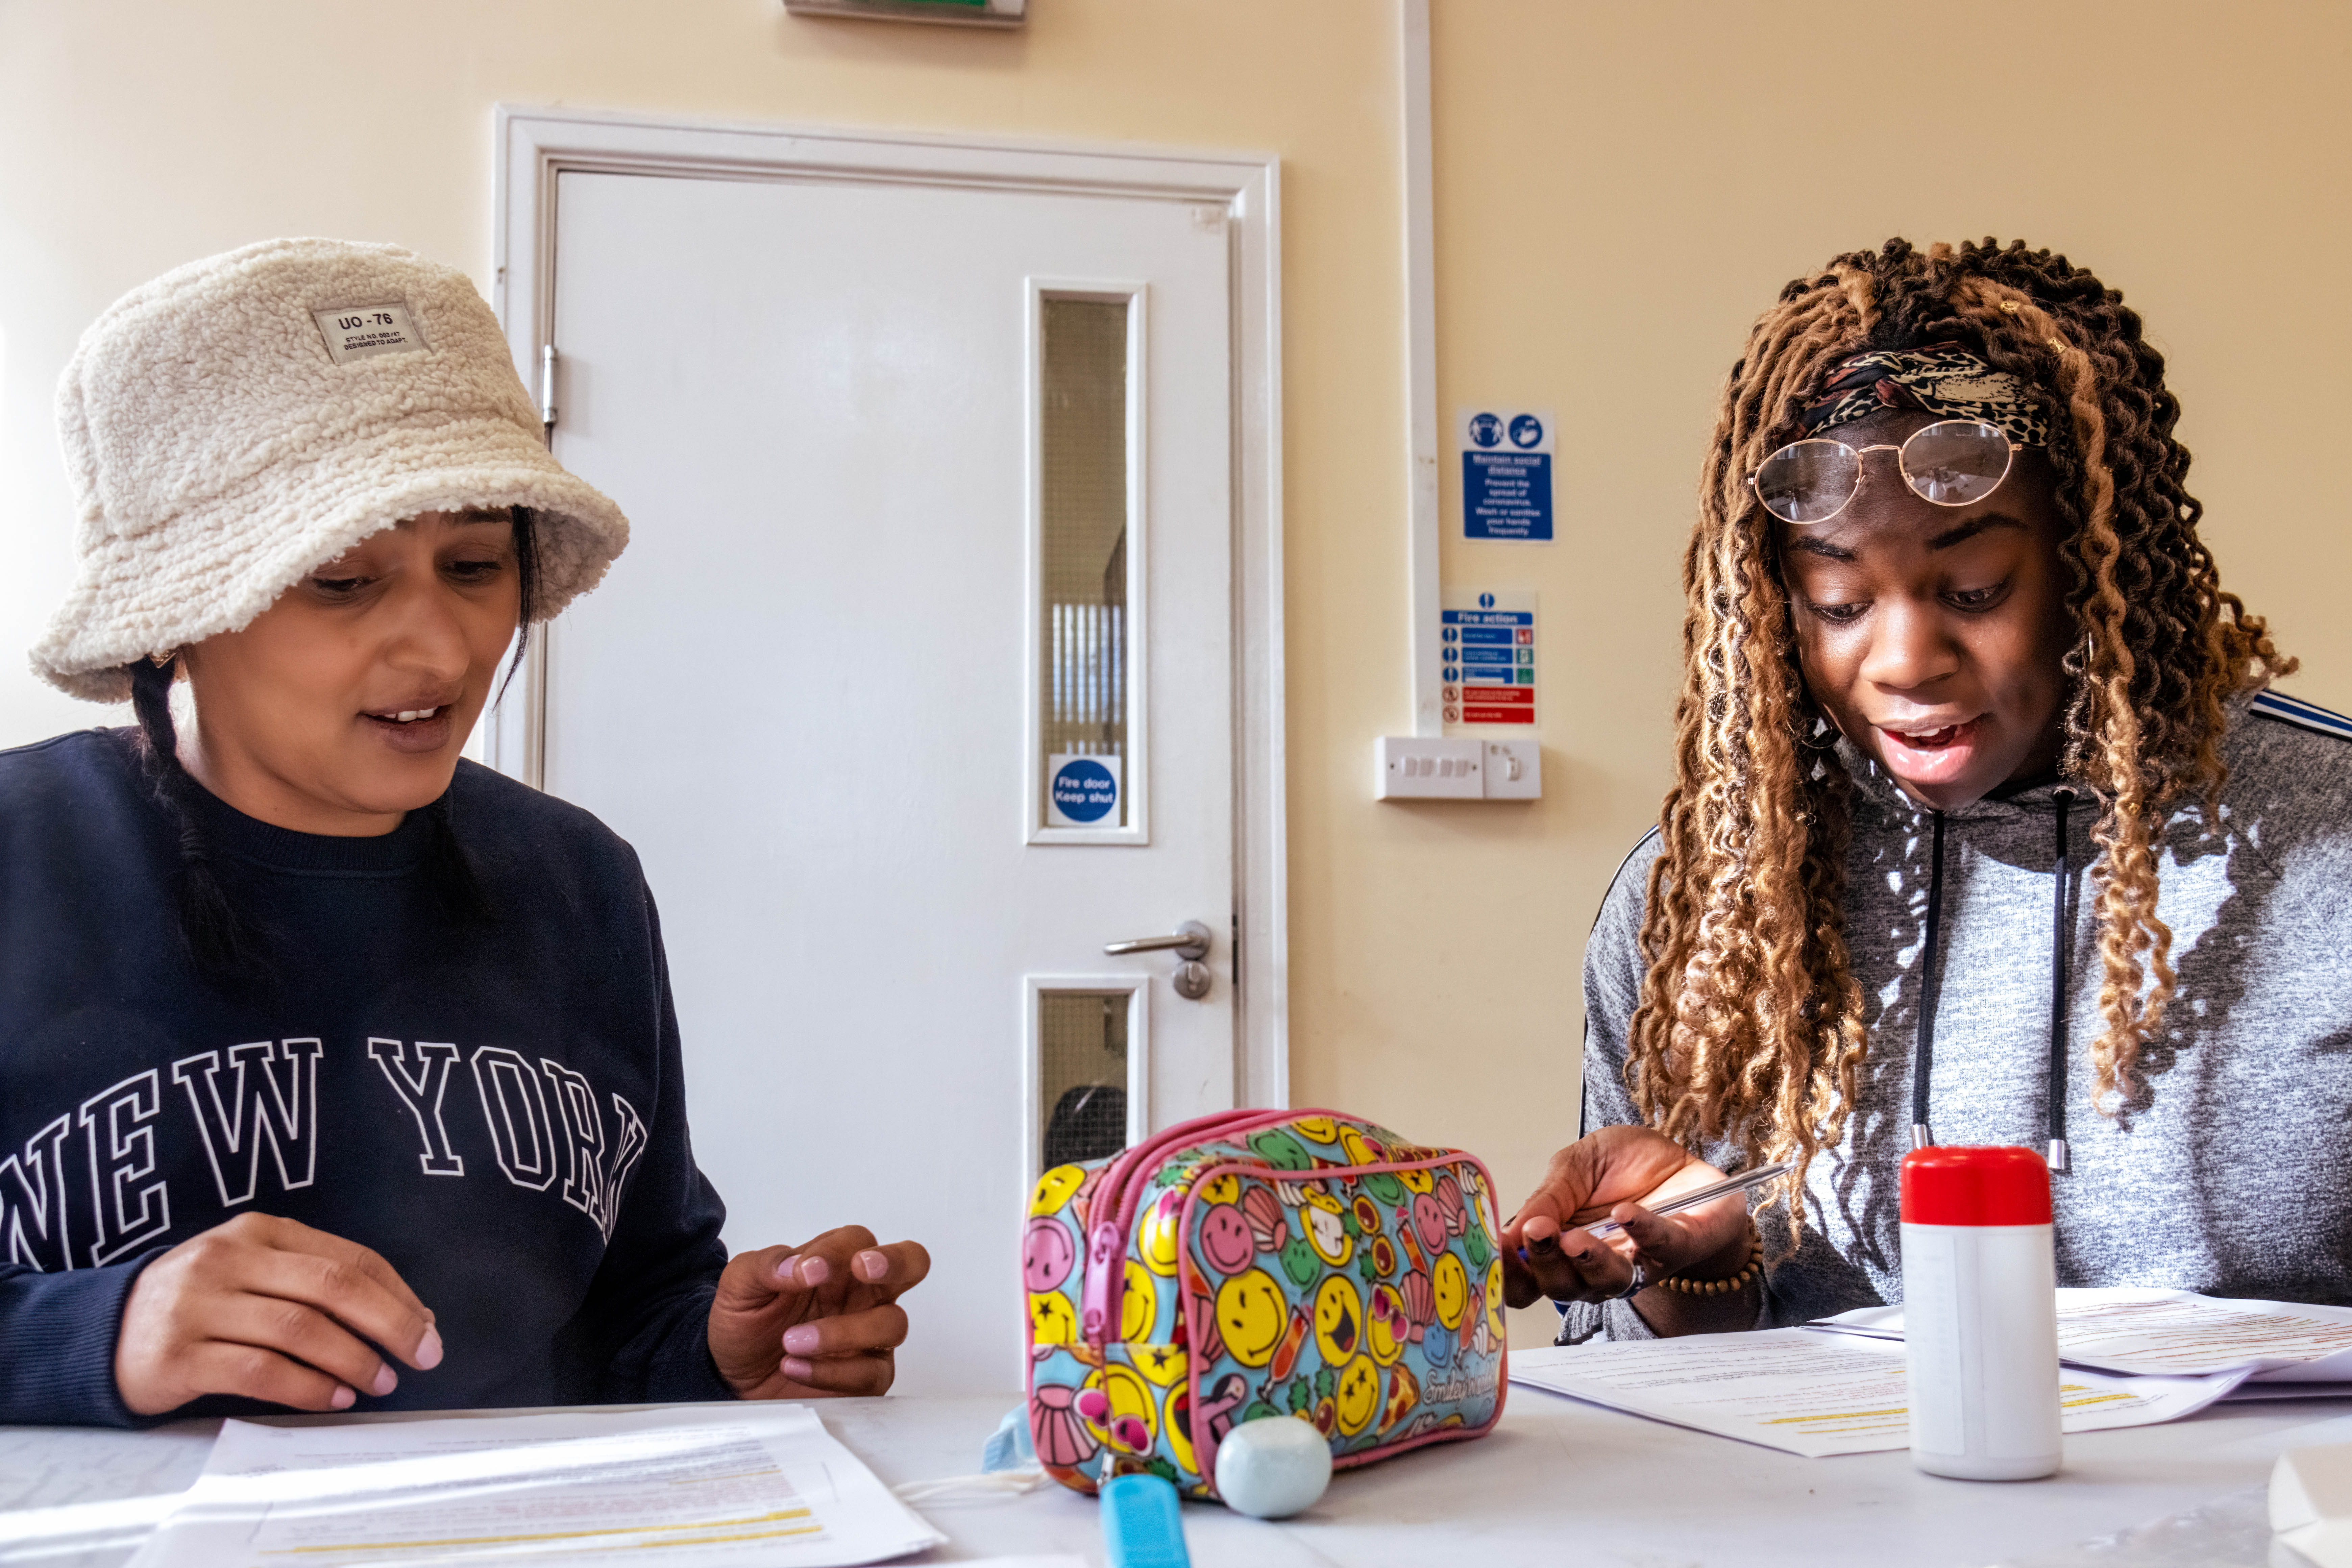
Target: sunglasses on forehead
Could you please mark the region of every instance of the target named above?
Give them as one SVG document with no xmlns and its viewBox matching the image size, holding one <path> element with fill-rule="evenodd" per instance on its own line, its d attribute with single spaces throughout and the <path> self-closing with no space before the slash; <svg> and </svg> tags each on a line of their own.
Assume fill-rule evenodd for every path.
<svg viewBox="0 0 2352 1568">
<path fill-rule="evenodd" d="M 1974 420 L 1949 419 L 1925 426 L 1899 445 L 1883 444 L 1856 448 L 1833 438 L 1810 437 L 1783 446 L 1765 459 L 1748 482 L 1769 514 L 1792 524 L 1818 524 L 1832 521 L 1845 510 L 1862 487 L 1864 458 L 1873 453 L 1894 451 L 1904 481 L 1916 495 L 1938 506 L 1963 507 L 1992 494 L 2007 478 L 2015 451 L 2009 436 L 1999 426 Z"/>
</svg>

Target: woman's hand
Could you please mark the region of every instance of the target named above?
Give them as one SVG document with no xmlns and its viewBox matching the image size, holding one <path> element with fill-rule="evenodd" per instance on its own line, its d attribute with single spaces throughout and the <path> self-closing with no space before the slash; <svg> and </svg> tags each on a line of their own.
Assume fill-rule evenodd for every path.
<svg viewBox="0 0 2352 1568">
<path fill-rule="evenodd" d="M 894 1350 L 907 1337 L 908 1319 L 896 1298 L 922 1281 L 930 1267 L 927 1250 L 911 1240 L 878 1247 L 872 1233 L 860 1226 L 835 1229 L 799 1247 L 779 1246 L 735 1256 L 723 1272 L 709 1319 L 708 1343 L 716 1367 L 742 1399 L 778 1399 L 881 1394 L 895 1377 Z"/>
<path fill-rule="evenodd" d="M 1653 1280 L 1684 1270 L 1699 1279 L 1726 1278 L 1741 1271 L 1748 1255 L 1746 1196 L 1735 1193 L 1702 1207 L 1660 1216 L 1640 1205 L 1722 1179 L 1722 1174 L 1664 1135 L 1642 1127 L 1618 1126 L 1599 1130 L 1556 1153 L 1543 1181 L 1506 1226 L 1501 1239 L 1507 1301 L 1517 1309 L 1542 1298 L 1590 1303 L 1621 1295 L 1631 1282 L 1637 1263 Z M 1606 1217 L 1617 1219 L 1626 1229 L 1604 1241 L 1578 1227 Z M 1739 1304 L 1742 1294 L 1705 1299 L 1710 1318 L 1725 1314 L 1725 1302 L 1752 1317 L 1753 1306 Z"/>
<path fill-rule="evenodd" d="M 383 1396 L 397 1386 L 397 1374 L 376 1348 L 383 1347 L 414 1368 L 428 1371 L 443 1359 L 433 1316 L 384 1259 L 367 1247 L 288 1219 L 250 1212 L 191 1238 L 158 1258 L 138 1276 L 125 1305 L 113 1363 L 118 1388 L 127 1407 L 142 1415 L 161 1415 L 205 1394 L 242 1395 L 311 1412 L 349 1408 L 359 1392 Z"/>
</svg>

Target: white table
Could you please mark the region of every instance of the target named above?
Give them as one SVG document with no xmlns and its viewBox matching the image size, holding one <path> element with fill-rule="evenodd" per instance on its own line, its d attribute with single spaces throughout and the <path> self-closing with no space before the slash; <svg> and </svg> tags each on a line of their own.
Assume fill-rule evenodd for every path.
<svg viewBox="0 0 2352 1568">
<path fill-rule="evenodd" d="M 2070 1437 L 2062 1475 L 2039 1484 L 1969 1483 L 1923 1476 L 1902 1452 L 1810 1460 L 1514 1388 L 1500 1426 L 1484 1440 L 1429 1449 L 1339 1478 L 1317 1509 L 1280 1525 L 1251 1521 L 1210 1504 L 1185 1509 L 1192 1557 L 1199 1568 L 1417 1568 L 1463 1562 L 1486 1568 L 1575 1564 L 1845 1564 L 1990 1565 L 2263 1564 L 2266 1544 L 2254 1496 L 2281 1448 L 2352 1438 L 2352 1401 L 2298 1401 L 2220 1406 L 2183 1423 Z M 187 1485 L 201 1468 L 217 1423 L 189 1421 L 142 1435 L 67 1428 L 0 1427 L 0 1512 L 169 1494 Z M 1016 1399 L 1006 1396 L 845 1400 L 817 1405 L 829 1427 L 889 1484 L 973 1472 L 983 1440 Z M 952 1543 L 912 1562 L 947 1562 L 1019 1552 L 1069 1552 L 1102 1563 L 1095 1504 L 1051 1484 L 1028 1496 L 929 1505 L 924 1510 Z M 47 1568 L 113 1568 L 129 1555 L 129 1542 L 32 1557 L 23 1524 L 0 1518 L 0 1562 L 37 1561 Z M 2158 1523 L 2118 1546 L 2086 1554 L 2082 1543 Z"/>
</svg>

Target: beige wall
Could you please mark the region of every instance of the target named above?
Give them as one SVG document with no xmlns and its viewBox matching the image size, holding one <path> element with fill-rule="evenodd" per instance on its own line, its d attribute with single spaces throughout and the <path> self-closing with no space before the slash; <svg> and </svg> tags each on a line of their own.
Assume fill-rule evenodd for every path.
<svg viewBox="0 0 2352 1568">
<path fill-rule="evenodd" d="M 2077 4 L 1730 5 L 1697 0 L 1624 5 L 1435 0 L 1433 42 L 1441 410 L 1476 401 L 1554 404 L 1563 434 L 1561 542 L 1548 548 L 1448 542 L 1448 578 L 1530 584 L 1542 593 L 1547 800 L 1529 814 L 1372 806 L 1349 791 L 1355 737 L 1399 712 L 1392 681 L 1294 685 L 1296 705 L 1333 711 L 1331 752 L 1306 749 L 1295 784 L 1299 1079 L 1488 1152 L 1507 1189 L 1525 1184 L 1574 1111 L 1567 1079 L 1580 1018 L 1577 958 L 1598 898 L 1664 790 L 1679 636 L 1678 563 L 1716 394 L 1750 322 L 1785 281 L 1846 248 L 1992 234 L 2058 248 L 2123 290 L 2168 360 L 2222 575 L 2307 663 L 2289 689 L 2352 711 L 2352 501 L 2337 493 L 2352 304 L 2342 277 L 2352 242 L 2352 115 L 2340 82 L 2352 15 L 2339 6 Z M 1450 1037 L 1482 1048 L 1451 1074 L 1412 1067 L 1431 1043 Z"/>
<path fill-rule="evenodd" d="M 2064 249 L 2126 290 L 2168 355 L 2224 574 L 2310 663 L 2295 690 L 2352 708 L 2352 630 L 2338 605 L 2352 548 L 2335 482 L 2352 330 L 2343 281 L 2352 137 L 2339 81 L 2352 16 L 2337 6 L 2118 3 L 1948 7 L 1434 0 L 1441 411 L 1473 399 L 1551 405 L 1563 424 L 1560 542 L 1549 547 L 1446 545 L 1448 577 L 1542 593 L 1547 799 L 1532 807 L 1375 805 L 1368 790 L 1371 738 L 1406 729 L 1395 15 L 1385 0 L 1033 0 L 1034 26 L 1013 36 L 787 19 L 773 0 L 210 0 L 205 5 L 0 0 L 0 650 L 27 644 L 68 580 L 67 502 L 48 427 L 48 391 L 82 324 L 125 288 L 182 260 L 272 234 L 322 233 L 395 240 L 487 276 L 489 104 L 498 101 L 1250 148 L 1283 158 L 1294 1082 L 1297 1100 L 1354 1109 L 1486 1154 L 1514 1195 L 1574 1127 L 1580 947 L 1597 899 L 1661 793 L 1679 611 L 1675 562 L 1715 389 L 1750 320 L 1785 279 L 1836 252 L 1888 237 L 2021 236 Z M 0 745 L 92 721 L 0 653 Z"/>
<path fill-rule="evenodd" d="M 1423 1136 L 1485 1152 L 1506 1190 L 1523 1190 L 1573 1121 L 1580 948 L 1598 900 L 1663 793 L 1680 631 L 1678 566 L 1716 394 L 1750 322 L 1790 277 L 1885 238 L 2025 237 L 2095 269 L 2143 313 L 2186 410 L 2180 426 L 2224 580 L 2306 661 L 2289 689 L 2352 711 L 2352 501 L 2337 493 L 2352 307 L 2343 273 L 2352 245 L 2352 113 L 2341 84 L 2352 11 L 2314 5 L 1979 3 L 1960 9 L 1863 3 L 1567 5 L 1549 0 L 1433 0 L 1440 411 L 1468 403 L 1551 404 L 1560 416 L 1560 542 L 1546 548 L 1459 540 L 1457 473 L 1447 464 L 1447 579 L 1539 590 L 1547 798 L 1532 810 L 1372 805 L 1360 786 L 1362 738 L 1402 720 L 1386 581 L 1357 589 L 1375 624 L 1339 658 L 1310 644 L 1293 656 L 1295 1073 L 1305 1092 L 1390 1113 Z M 1295 616 L 1331 567 L 1301 539 L 1291 552 Z"/>
</svg>

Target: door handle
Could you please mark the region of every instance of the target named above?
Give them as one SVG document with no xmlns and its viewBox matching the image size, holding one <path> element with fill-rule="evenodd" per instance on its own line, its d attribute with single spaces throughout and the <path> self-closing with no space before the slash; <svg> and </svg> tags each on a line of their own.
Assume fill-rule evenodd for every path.
<svg viewBox="0 0 2352 1568">
<path fill-rule="evenodd" d="M 1172 934 L 1129 940 L 1107 944 L 1104 952 L 1110 956 L 1164 951 L 1172 952 L 1182 960 L 1172 980 L 1173 987 L 1181 997 L 1190 1000 L 1201 1000 L 1211 990 L 1212 975 L 1201 961 L 1207 954 L 1212 938 L 1210 928 L 1198 921 L 1186 921 Z"/>
<path fill-rule="evenodd" d="M 1121 955 L 1160 951 L 1173 951 L 1185 961 L 1199 961 L 1206 956 L 1213 934 L 1207 925 L 1196 921 L 1189 921 L 1182 923 L 1173 934 L 1129 940 L 1108 944 L 1104 950 L 1108 955 Z"/>
</svg>

